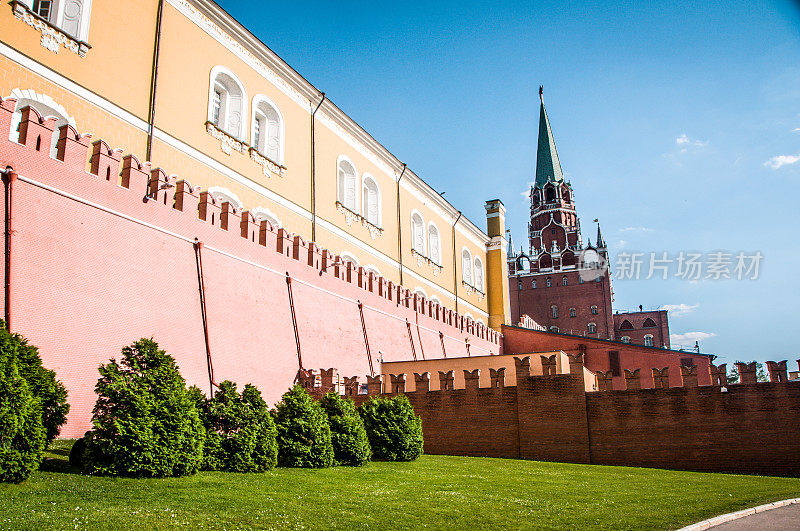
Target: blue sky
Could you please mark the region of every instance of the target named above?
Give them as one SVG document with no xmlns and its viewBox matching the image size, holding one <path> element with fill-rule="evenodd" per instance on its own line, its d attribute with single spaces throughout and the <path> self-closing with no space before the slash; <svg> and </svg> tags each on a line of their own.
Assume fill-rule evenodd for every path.
<svg viewBox="0 0 800 531">
<path fill-rule="evenodd" d="M 676 307 L 669 321 L 675 344 L 691 345 L 699 338 L 702 350 L 717 354 L 730 363 L 737 359 L 797 359 L 800 354 L 794 345 L 798 303 L 800 160 L 800 7 L 788 1 L 647 3 L 505 2 L 300 2 L 271 3 L 224 0 L 220 4 L 390 150 L 483 229 L 483 200 L 500 197 L 508 208 L 508 223 L 517 246 L 524 243 L 529 204 L 524 195 L 535 171 L 538 87 L 541 83 L 563 169 L 572 183 L 585 238 L 594 236 L 593 218 L 599 218 L 612 254 L 637 252 L 676 255 L 681 251 L 763 253 L 758 280 L 614 279 L 616 309 Z"/>
</svg>

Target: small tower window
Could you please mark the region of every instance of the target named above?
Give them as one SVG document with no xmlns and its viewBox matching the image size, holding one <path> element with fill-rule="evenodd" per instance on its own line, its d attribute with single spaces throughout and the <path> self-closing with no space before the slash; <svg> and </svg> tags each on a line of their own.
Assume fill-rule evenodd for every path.
<svg viewBox="0 0 800 531">
<path fill-rule="evenodd" d="M 551 280 L 552 279 L 548 278 L 546 280 L 546 287 L 551 287 L 552 283 L 551 284 Z"/>
<path fill-rule="evenodd" d="M 596 324 L 594 323 L 588 323 L 588 333 L 592 334 L 596 333 Z"/>
<path fill-rule="evenodd" d="M 597 315 L 598 313 L 598 307 L 595 305 L 594 305 L 590 308 L 592 316 L 593 315 Z"/>
<path fill-rule="evenodd" d="M 551 331 L 549 332 L 557 333 L 559 332 L 559 328 L 556 326 L 551 326 L 549 330 Z"/>
<path fill-rule="evenodd" d="M 562 278 L 562 284 L 563 286 L 567 286 L 568 284 L 568 279 L 566 275 L 565 274 Z"/>
<path fill-rule="evenodd" d="M 576 309 L 574 308 L 570 308 L 569 310 L 569 314 L 571 318 L 575 318 L 576 316 Z"/>
<path fill-rule="evenodd" d="M 648 334 L 644 336 L 644 344 L 645 346 L 652 347 L 653 345 L 653 335 Z"/>
<path fill-rule="evenodd" d="M 558 317 L 558 309 L 556 305 L 552 305 L 551 308 L 551 314 L 553 319 L 559 318 Z"/>
<path fill-rule="evenodd" d="M 537 287 L 537 282 L 538 281 L 534 280 L 532 282 L 532 289 L 536 289 Z"/>
<path fill-rule="evenodd" d="M 622 342 L 628 344 L 631 342 L 631 338 L 628 336 L 623 336 L 621 339 Z"/>
</svg>

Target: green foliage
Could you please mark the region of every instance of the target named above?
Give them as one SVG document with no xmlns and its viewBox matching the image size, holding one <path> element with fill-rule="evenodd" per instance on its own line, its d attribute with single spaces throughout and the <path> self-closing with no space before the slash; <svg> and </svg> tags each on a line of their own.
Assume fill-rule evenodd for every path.
<svg viewBox="0 0 800 531">
<path fill-rule="evenodd" d="M 123 348 L 121 361 L 112 360 L 99 368 L 100 376 L 96 388 L 98 399 L 93 411 L 93 427 L 86 441 L 83 462 L 90 473 L 102 475 L 116 475 L 138 477 L 161 477 L 190 475 L 199 469 L 203 454 L 204 430 L 195 405 L 179 372 L 176 362 L 151 339 L 141 339 L 131 345 Z"/>
<path fill-rule="evenodd" d="M 273 469 L 276 465 L 278 451 L 275 426 L 267 405 L 257 388 L 247 383 L 240 395 L 237 391 L 235 382 L 223 381 L 211 399 L 207 401 L 199 389 L 195 387 L 190 388 L 190 394 L 199 406 L 206 432 L 206 443 L 204 451 L 203 470 L 222 470 L 236 472 L 263 472 Z"/>
<path fill-rule="evenodd" d="M 341 396 L 333 392 L 328 392 L 319 403 L 327 414 L 330 427 L 335 458 L 337 464 L 356 466 L 362 465 L 369 461 L 372 453 L 362 419 L 358 413 L 352 400 Z"/>
<path fill-rule="evenodd" d="M 763 364 L 760 362 L 756 362 L 756 376 L 757 382 L 767 382 L 768 380 Z M 740 377 L 737 366 L 734 363 L 732 370 L 728 373 L 727 378 L 727 384 L 734 384 L 739 383 Z M 735 363 L 745 363 L 739 360 L 738 359 Z"/>
<path fill-rule="evenodd" d="M 364 404 L 359 411 L 363 420 L 375 459 L 394 461 L 410 461 L 416 459 L 423 453 L 423 437 L 421 419 L 415 415 L 412 405 L 404 394 L 391 398 L 375 398 Z"/>
<path fill-rule="evenodd" d="M 3 325 L 0 331 L 0 482 L 21 482 L 28 478 L 33 471 L 37 469 L 42 460 L 46 442 L 46 431 L 43 424 L 41 401 L 32 393 L 29 385 L 18 369 L 18 360 L 20 352 L 24 348 L 21 336 L 9 333 Z"/>
<path fill-rule="evenodd" d="M 319 468 L 331 467 L 334 463 L 334 454 L 328 418 L 320 405 L 312 399 L 302 387 L 296 385 L 284 394 L 273 413 L 276 425 L 279 452 L 278 457 L 278 465 L 288 467 Z"/>
<path fill-rule="evenodd" d="M 42 418 L 46 433 L 47 444 L 50 445 L 60 432 L 61 426 L 65 423 L 70 407 L 67 401 L 67 391 L 63 384 L 56 380 L 55 372 L 44 368 L 37 348 L 29 344 L 26 339 L 14 333 L 14 335 L 20 342 L 17 359 L 20 375 L 27 381 L 33 395 L 40 399 L 42 408 Z"/>
</svg>

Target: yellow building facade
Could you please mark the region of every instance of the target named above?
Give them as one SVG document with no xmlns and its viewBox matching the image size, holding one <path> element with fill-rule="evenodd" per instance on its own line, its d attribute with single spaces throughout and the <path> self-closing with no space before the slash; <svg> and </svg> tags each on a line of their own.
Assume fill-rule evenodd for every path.
<svg viewBox="0 0 800 531">
<path fill-rule="evenodd" d="M 489 234 L 481 230 L 348 116 L 219 6 L 209 0 L 16 0 L 0 10 L 0 95 L 18 99 L 18 109 L 29 104 L 76 127 L 186 180 L 223 200 L 334 252 L 346 259 L 472 318 L 496 328 L 509 320 L 503 203 L 488 202 Z"/>
</svg>

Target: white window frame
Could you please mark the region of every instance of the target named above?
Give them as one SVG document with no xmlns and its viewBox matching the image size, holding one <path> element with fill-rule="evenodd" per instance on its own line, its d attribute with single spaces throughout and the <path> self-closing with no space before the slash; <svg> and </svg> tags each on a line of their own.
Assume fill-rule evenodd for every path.
<svg viewBox="0 0 800 531">
<path fill-rule="evenodd" d="M 471 286 L 473 285 L 474 278 L 473 271 L 473 257 L 471 252 L 467 247 L 462 247 L 461 256 L 462 280 L 467 284 Z"/>
<path fill-rule="evenodd" d="M 425 232 L 425 236 L 427 240 L 428 258 L 437 265 L 442 265 L 441 231 L 439 231 L 438 226 L 432 221 L 428 223 L 427 229 Z M 437 239 L 434 246 L 431 236 L 432 230 L 436 232 Z"/>
<path fill-rule="evenodd" d="M 621 342 L 626 344 L 630 344 L 631 342 L 631 338 L 628 336 L 622 336 L 621 338 Z"/>
<path fill-rule="evenodd" d="M 592 334 L 597 333 L 596 324 L 592 322 L 591 322 L 587 324 L 588 333 Z"/>
<path fill-rule="evenodd" d="M 243 209 L 243 204 L 236 194 L 224 187 L 212 186 L 207 190 L 219 203 L 228 202 L 232 204 L 240 211 Z"/>
<path fill-rule="evenodd" d="M 274 229 L 280 228 L 282 225 L 280 220 L 276 214 L 269 209 L 265 207 L 256 207 L 249 212 L 258 220 L 263 220 L 265 219 L 270 222 Z"/>
<path fill-rule="evenodd" d="M 344 155 L 340 155 L 337 160 L 336 171 L 337 200 L 346 208 L 351 211 L 357 213 L 359 212 L 359 174 L 356 166 L 353 161 Z M 345 173 L 345 180 L 349 175 L 342 165 L 344 164 L 350 165 L 352 172 L 353 196 L 353 204 L 348 204 L 346 199 L 347 189 L 347 180 L 342 181 L 341 171 Z"/>
<path fill-rule="evenodd" d="M 248 115 L 247 108 L 248 100 L 246 91 L 243 84 L 235 74 L 225 66 L 217 65 L 211 69 L 209 85 L 207 121 L 215 123 L 217 128 L 237 139 L 246 142 L 245 123 Z M 220 76 L 228 77 L 236 86 L 240 93 L 241 106 L 239 110 L 240 116 L 238 130 L 232 130 L 230 122 L 231 102 L 232 97 L 231 92 L 232 87 L 226 86 L 226 80 Z M 220 110 L 218 124 L 213 121 L 215 94 L 218 88 L 221 89 L 222 96 L 220 104 Z"/>
<path fill-rule="evenodd" d="M 362 216 L 370 223 L 377 227 L 382 227 L 382 198 L 381 189 L 376 179 L 369 173 L 365 172 L 362 177 L 362 203 L 368 200 L 369 196 L 367 188 L 369 183 L 373 183 L 376 193 L 376 206 L 377 216 L 374 220 L 369 217 L 369 204 L 362 204 Z"/>
<path fill-rule="evenodd" d="M 653 343 L 654 336 L 651 334 L 646 334 L 643 339 L 644 339 L 644 346 L 646 346 L 653 347 L 654 345 L 654 341 Z"/>
<path fill-rule="evenodd" d="M 551 318 L 556 319 L 558 318 L 558 309 L 557 305 L 551 305 Z"/>
<path fill-rule="evenodd" d="M 77 35 L 70 33 L 64 28 L 67 0 L 52 0 L 49 15 L 48 17 L 42 17 L 54 26 L 58 28 L 68 35 L 79 41 L 87 42 L 88 38 L 91 15 L 92 0 L 81 0 L 81 11 Z M 30 0 L 30 11 L 40 16 L 34 9 L 35 4 L 39 2 L 35 0 Z"/>
<path fill-rule="evenodd" d="M 368 264 L 364 266 L 363 266 L 366 273 L 372 272 L 374 275 L 378 276 L 382 276 L 380 272 L 376 266 L 372 264 Z"/>
<path fill-rule="evenodd" d="M 77 129 L 75 119 L 69 115 L 64 107 L 56 102 L 53 98 L 47 95 L 37 93 L 32 90 L 26 90 L 14 89 L 11 93 L 10 97 L 17 100 L 14 113 L 12 115 L 9 133 L 9 140 L 19 143 L 19 126 L 22 116 L 20 110 L 24 107 L 28 106 L 32 107 L 44 118 L 48 116 L 53 116 L 57 118 L 54 130 L 51 139 L 51 144 L 50 153 L 51 158 L 56 158 L 57 152 L 57 143 L 60 133 L 59 128 L 64 125 L 69 125 Z"/>
<path fill-rule="evenodd" d="M 411 225 L 412 247 L 415 252 L 423 256 L 427 256 L 427 244 L 426 240 L 427 240 L 425 220 L 421 213 L 416 210 L 412 210 L 410 218 Z M 415 218 L 418 219 L 419 223 L 415 223 Z"/>
<path fill-rule="evenodd" d="M 251 146 L 263 155 L 269 158 L 280 165 L 284 165 L 285 139 L 285 120 L 279 108 L 273 101 L 263 94 L 258 94 L 253 97 L 251 116 Z M 278 152 L 275 158 L 270 157 L 267 147 L 268 140 L 266 137 L 268 130 L 266 121 L 267 117 L 261 108 L 262 103 L 271 108 L 277 114 L 278 120 L 278 133 L 277 137 L 278 147 Z M 264 141 L 257 141 L 256 136 L 256 125 L 260 117 L 265 121 L 261 130 L 261 136 Z"/>
<path fill-rule="evenodd" d="M 360 265 L 360 262 L 351 252 L 344 251 L 340 254 L 340 258 L 342 262 L 351 262 L 357 269 Z"/>
<path fill-rule="evenodd" d="M 484 291 L 484 275 L 483 262 L 479 256 L 475 256 L 473 260 L 473 280 L 475 288 L 482 292 Z"/>
</svg>

